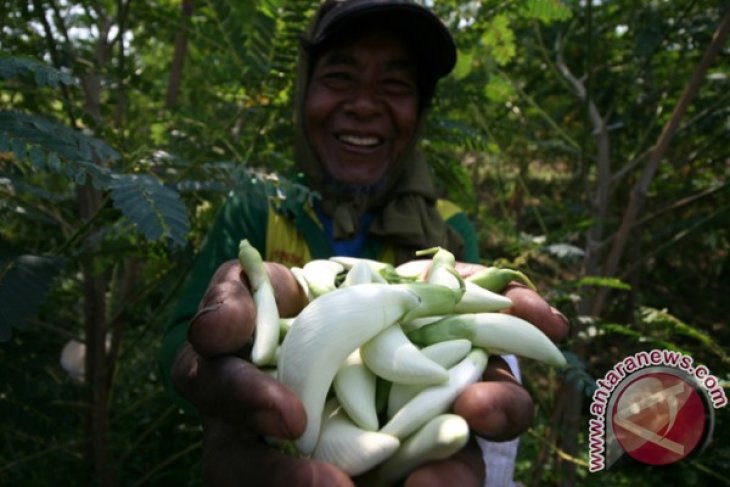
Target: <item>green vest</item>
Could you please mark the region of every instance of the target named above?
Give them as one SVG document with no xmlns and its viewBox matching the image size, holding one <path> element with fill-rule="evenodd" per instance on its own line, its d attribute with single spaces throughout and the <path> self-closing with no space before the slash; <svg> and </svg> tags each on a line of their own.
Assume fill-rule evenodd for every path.
<svg viewBox="0 0 730 487">
<path fill-rule="evenodd" d="M 305 208 L 311 222 L 317 226 L 317 236 L 311 235 L 306 226 L 298 228 L 296 223 L 275 210 L 274 206 L 270 202 L 267 219 L 264 258 L 270 261 L 278 262 L 288 267 L 301 267 L 307 262 L 317 257 L 312 254 L 312 248 L 318 249 L 320 243 L 317 237 L 321 236 L 325 230 L 310 206 Z M 390 245 L 378 245 L 371 250 L 376 254 L 369 257 L 382 262 L 394 264 L 394 248 Z M 447 221 L 462 211 L 458 206 L 448 200 L 438 200 L 436 206 L 441 217 Z"/>
<path fill-rule="evenodd" d="M 190 405 L 179 396 L 172 385 L 170 374 L 174 360 L 187 336 L 188 323 L 197 311 L 198 305 L 208 286 L 209 281 L 219 266 L 228 260 L 237 258 L 239 241 L 246 237 L 261 253 L 265 260 L 280 263 L 288 267 L 300 267 L 310 260 L 332 257 L 332 250 L 324 229 L 311 204 L 303 201 L 294 204 L 295 198 L 289 199 L 285 209 L 277 197 L 250 193 L 240 193 L 232 196 L 219 212 L 212 228 L 198 254 L 178 297 L 178 301 L 166 330 L 159 358 L 161 379 L 170 396 L 184 409 L 191 411 Z M 454 204 L 445 200 L 438 200 L 437 209 L 446 222 L 462 235 L 465 245 L 465 262 L 479 263 L 475 230 L 465 214 Z M 393 247 L 374 238 L 368 238 L 361 257 L 393 263 L 395 255 Z"/>
</svg>

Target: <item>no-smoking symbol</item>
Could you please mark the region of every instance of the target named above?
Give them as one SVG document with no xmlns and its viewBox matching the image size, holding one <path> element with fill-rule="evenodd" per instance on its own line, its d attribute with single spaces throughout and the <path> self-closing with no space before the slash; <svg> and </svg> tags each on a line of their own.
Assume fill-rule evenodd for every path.
<svg viewBox="0 0 730 487">
<path fill-rule="evenodd" d="M 611 413 L 611 419 L 615 436 L 624 451 L 632 457 L 643 463 L 653 465 L 664 465 L 676 462 L 688 456 L 696 449 L 702 438 L 706 428 L 706 406 L 697 390 L 690 382 L 675 374 L 662 372 L 651 372 L 636 378 L 623 389 L 614 403 Z"/>
</svg>

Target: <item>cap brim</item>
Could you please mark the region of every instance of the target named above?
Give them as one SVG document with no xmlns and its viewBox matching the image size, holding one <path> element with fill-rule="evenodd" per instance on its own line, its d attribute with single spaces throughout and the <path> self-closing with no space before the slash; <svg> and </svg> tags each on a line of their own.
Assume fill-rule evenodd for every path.
<svg viewBox="0 0 730 487">
<path fill-rule="evenodd" d="M 421 52 L 421 56 L 428 64 L 427 68 L 437 79 L 450 74 L 456 62 L 456 47 L 449 31 L 439 18 L 425 7 L 409 2 L 369 0 L 365 1 L 349 0 L 338 4 L 320 20 L 311 43 L 316 45 L 324 43 L 353 24 L 372 21 L 377 25 L 381 22 L 398 25 L 398 31 L 414 39 L 413 43 Z"/>
</svg>

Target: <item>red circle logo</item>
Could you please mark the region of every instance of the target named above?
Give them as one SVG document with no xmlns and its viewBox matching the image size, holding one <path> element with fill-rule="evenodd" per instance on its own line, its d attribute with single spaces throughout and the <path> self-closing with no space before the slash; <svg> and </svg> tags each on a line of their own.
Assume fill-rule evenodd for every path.
<svg viewBox="0 0 730 487">
<path fill-rule="evenodd" d="M 642 375 L 631 382 L 622 390 L 614 404 L 611 418 L 615 436 L 624 451 L 635 459 L 643 463 L 653 465 L 664 465 L 676 462 L 690 455 L 700 443 L 706 428 L 707 415 L 704 402 L 693 384 L 676 374 L 664 372 L 651 372 Z"/>
</svg>

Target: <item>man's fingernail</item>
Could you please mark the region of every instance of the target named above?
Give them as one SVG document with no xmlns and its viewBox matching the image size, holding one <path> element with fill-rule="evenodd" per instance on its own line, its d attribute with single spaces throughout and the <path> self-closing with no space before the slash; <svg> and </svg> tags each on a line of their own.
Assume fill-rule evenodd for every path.
<svg viewBox="0 0 730 487">
<path fill-rule="evenodd" d="M 565 324 L 566 326 L 570 327 L 570 323 L 568 319 L 563 313 L 558 310 L 554 308 L 552 309 L 553 313 L 559 317 Z"/>
<path fill-rule="evenodd" d="M 217 311 L 223 304 L 223 300 L 210 305 L 202 307 L 195 314 L 190 321 L 193 322 L 202 316 L 209 313 Z"/>
<path fill-rule="evenodd" d="M 273 436 L 281 438 L 291 438 L 292 436 L 287 423 L 278 412 L 271 410 L 262 410 L 264 411 L 259 411 L 254 414 L 254 421 L 259 433 L 268 436 Z"/>
</svg>

